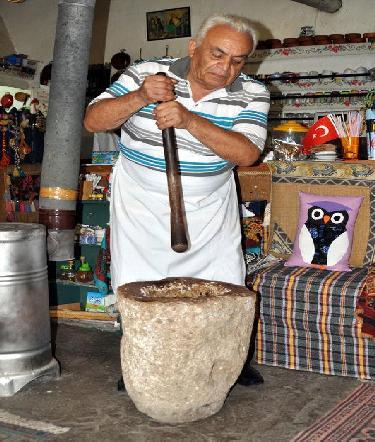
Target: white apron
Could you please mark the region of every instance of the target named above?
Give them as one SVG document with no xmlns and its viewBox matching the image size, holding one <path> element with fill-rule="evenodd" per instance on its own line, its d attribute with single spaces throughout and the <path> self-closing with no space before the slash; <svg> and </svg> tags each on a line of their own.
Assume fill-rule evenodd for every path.
<svg viewBox="0 0 375 442">
<path fill-rule="evenodd" d="M 228 171 L 216 176 L 201 177 L 197 176 L 181 176 L 187 224 L 189 248 L 185 253 L 177 253 L 170 248 L 170 212 L 166 174 L 136 164 L 121 156 L 113 169 L 110 210 L 111 242 L 111 270 L 112 286 L 115 292 L 117 287 L 127 282 L 157 280 L 169 277 L 192 277 L 244 285 L 245 281 L 245 267 L 242 250 L 238 203 L 235 183 L 232 171 Z"/>
</svg>

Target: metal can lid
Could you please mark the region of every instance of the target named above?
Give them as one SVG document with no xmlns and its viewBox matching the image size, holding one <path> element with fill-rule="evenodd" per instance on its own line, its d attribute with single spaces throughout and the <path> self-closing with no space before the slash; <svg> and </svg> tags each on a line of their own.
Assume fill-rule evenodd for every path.
<svg viewBox="0 0 375 442">
<path fill-rule="evenodd" d="M 19 240 L 30 239 L 34 237 L 46 236 L 45 230 L 45 226 L 40 224 L 32 223 L 0 223 L 0 242 L 18 241 Z"/>
</svg>

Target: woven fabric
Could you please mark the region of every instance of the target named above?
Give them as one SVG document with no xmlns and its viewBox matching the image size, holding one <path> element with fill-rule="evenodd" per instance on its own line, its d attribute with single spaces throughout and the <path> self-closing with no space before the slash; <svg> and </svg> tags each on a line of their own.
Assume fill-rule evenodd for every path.
<svg viewBox="0 0 375 442">
<path fill-rule="evenodd" d="M 264 255 L 267 244 L 268 228 L 263 225 L 265 208 L 267 204 L 267 200 L 257 200 L 253 201 L 246 201 L 242 202 L 242 209 L 243 218 L 241 219 L 242 237 L 245 262 L 247 266 L 251 266 L 260 259 Z M 252 216 L 244 217 L 244 211 L 252 212 Z"/>
<path fill-rule="evenodd" d="M 336 272 L 302 267 L 290 268 L 284 266 L 284 262 L 280 262 L 258 272 L 253 281 L 253 290 L 258 291 L 261 297 L 260 314 L 258 329 L 256 354 L 258 363 L 321 373 L 331 375 L 353 376 L 362 379 L 375 379 L 375 341 L 362 336 L 360 321 L 356 321 L 355 312 L 358 295 L 364 286 L 368 268 L 355 269 L 351 272 Z"/>
<path fill-rule="evenodd" d="M 352 249 L 353 234 L 359 208 L 364 197 L 342 196 L 325 196 L 302 192 L 299 192 L 299 218 L 298 227 L 294 243 L 293 253 L 286 262 L 286 266 L 300 266 L 320 268 L 335 271 L 351 271 L 348 264 Z"/>
<path fill-rule="evenodd" d="M 372 383 L 363 383 L 348 395 L 344 400 L 340 402 L 327 414 L 315 422 L 309 427 L 301 432 L 294 438 L 292 442 L 355 442 L 373 441 L 375 432 L 375 385 Z"/>
<path fill-rule="evenodd" d="M 359 297 L 356 312 L 357 317 L 362 323 L 362 333 L 366 336 L 375 339 L 375 265 L 370 266 L 368 277 L 367 275 L 365 286 Z"/>
<path fill-rule="evenodd" d="M 331 196 L 337 195 L 346 196 L 360 196 L 364 197 L 356 222 L 354 233 L 352 253 L 349 261 L 351 266 L 358 267 L 372 263 L 375 257 L 375 166 L 367 164 L 341 162 L 331 163 L 297 162 L 293 163 L 277 162 L 269 163 L 272 172 L 271 221 L 271 238 L 269 252 L 278 257 L 285 258 L 290 254 L 290 249 L 294 239 L 297 228 L 298 214 L 298 191 Z"/>
</svg>

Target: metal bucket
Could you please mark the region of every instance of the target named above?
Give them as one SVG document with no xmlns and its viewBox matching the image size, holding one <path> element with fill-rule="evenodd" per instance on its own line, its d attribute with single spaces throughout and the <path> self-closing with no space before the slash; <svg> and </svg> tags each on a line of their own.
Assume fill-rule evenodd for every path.
<svg viewBox="0 0 375 442">
<path fill-rule="evenodd" d="M 55 377 L 59 375 L 59 367 L 57 361 L 52 357 L 49 311 L 48 281 L 46 251 L 46 234 L 44 225 L 20 223 L 0 223 L 0 396 L 11 396 L 29 382 L 41 376 L 48 376 Z"/>
</svg>

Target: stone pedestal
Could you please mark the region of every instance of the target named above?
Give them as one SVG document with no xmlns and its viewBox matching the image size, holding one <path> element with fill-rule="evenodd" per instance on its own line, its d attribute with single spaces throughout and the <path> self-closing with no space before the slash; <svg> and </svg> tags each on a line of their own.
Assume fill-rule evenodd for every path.
<svg viewBox="0 0 375 442">
<path fill-rule="evenodd" d="M 122 316 L 123 335 L 121 346 L 121 357 L 123 376 L 127 391 L 138 410 L 161 422 L 172 423 L 188 422 L 208 417 L 220 410 L 231 386 L 235 383 L 241 371 L 246 358 L 253 324 L 256 296 L 245 287 L 190 278 L 174 278 L 157 281 L 125 284 L 118 289 L 118 306 Z"/>
</svg>

